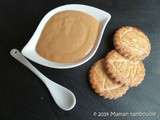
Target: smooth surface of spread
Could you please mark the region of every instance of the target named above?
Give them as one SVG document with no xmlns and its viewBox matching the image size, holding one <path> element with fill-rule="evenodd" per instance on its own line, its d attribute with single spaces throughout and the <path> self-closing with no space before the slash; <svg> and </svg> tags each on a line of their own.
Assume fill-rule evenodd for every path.
<svg viewBox="0 0 160 120">
<path fill-rule="evenodd" d="M 50 19 L 45 26 L 38 41 L 36 49 L 39 55 L 51 61 L 53 61 L 63 63 L 70 63 L 77 62 L 85 57 L 91 50 L 93 48 L 98 36 L 99 23 L 95 18 L 89 15 L 82 12 L 76 11 L 65 11 L 63 12 L 57 13 L 57 14 L 50 18 Z"/>
</svg>

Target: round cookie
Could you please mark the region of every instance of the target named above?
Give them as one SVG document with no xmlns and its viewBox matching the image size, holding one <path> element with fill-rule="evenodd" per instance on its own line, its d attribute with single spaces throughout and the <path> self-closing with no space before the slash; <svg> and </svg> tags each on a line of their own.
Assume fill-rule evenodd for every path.
<svg viewBox="0 0 160 120">
<path fill-rule="evenodd" d="M 134 60 L 142 60 L 149 55 L 151 49 L 151 45 L 150 44 L 149 39 L 142 31 L 135 27 L 127 26 L 125 26 L 120 28 L 115 32 L 114 37 L 114 44 L 115 48 L 120 54 L 129 59 Z"/>
<path fill-rule="evenodd" d="M 105 58 L 105 63 L 106 73 L 108 73 L 109 77 L 119 83 L 127 84 L 128 85 L 134 87 L 132 86 L 137 86 L 144 78 L 145 74 L 145 70 L 144 65 L 142 61 L 132 61 L 128 59 L 127 59 L 121 55 L 115 50 L 113 50 L 109 52 Z"/>
<path fill-rule="evenodd" d="M 100 96 L 104 96 L 104 98 L 113 99 L 115 99 L 122 96 L 124 94 L 125 94 L 128 89 L 128 86 L 125 85 L 125 86 L 121 84 L 118 84 L 111 80 L 108 76 L 105 71 L 104 64 L 104 59 L 100 59 L 102 60 L 97 61 L 92 67 L 90 71 L 90 83 L 95 92 L 99 94 Z"/>
</svg>

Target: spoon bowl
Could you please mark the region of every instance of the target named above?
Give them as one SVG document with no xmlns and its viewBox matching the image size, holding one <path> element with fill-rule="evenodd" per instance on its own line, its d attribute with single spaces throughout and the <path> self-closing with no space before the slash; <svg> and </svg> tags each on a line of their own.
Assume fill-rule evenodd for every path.
<svg viewBox="0 0 160 120">
<path fill-rule="evenodd" d="M 74 94 L 69 90 L 66 88 L 62 86 L 57 84 L 56 82 L 56 84 L 50 80 L 47 80 L 47 83 L 46 83 L 48 87 L 50 92 L 56 103 L 60 108 L 66 111 L 70 110 L 74 107 L 76 103 L 76 99 Z M 55 92 L 56 91 L 58 92 Z"/>
</svg>

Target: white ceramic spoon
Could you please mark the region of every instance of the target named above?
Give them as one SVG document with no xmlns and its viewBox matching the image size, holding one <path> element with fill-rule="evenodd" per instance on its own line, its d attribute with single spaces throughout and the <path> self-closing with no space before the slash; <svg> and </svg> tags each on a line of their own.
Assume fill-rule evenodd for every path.
<svg viewBox="0 0 160 120">
<path fill-rule="evenodd" d="M 12 49 L 10 52 L 11 56 L 13 57 L 28 68 L 36 75 L 41 79 L 48 89 L 56 104 L 62 109 L 66 111 L 70 110 L 74 107 L 76 103 L 76 99 L 74 94 L 68 89 L 52 81 L 45 76 L 32 65 L 17 49 Z"/>
</svg>

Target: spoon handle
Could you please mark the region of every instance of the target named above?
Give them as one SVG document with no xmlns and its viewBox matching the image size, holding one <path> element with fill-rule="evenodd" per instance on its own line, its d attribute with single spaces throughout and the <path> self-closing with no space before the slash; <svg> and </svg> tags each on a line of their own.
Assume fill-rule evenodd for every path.
<svg viewBox="0 0 160 120">
<path fill-rule="evenodd" d="M 31 64 L 20 52 L 20 51 L 16 49 L 12 49 L 10 52 L 11 56 L 13 57 L 28 68 L 36 75 L 38 76 L 36 77 L 39 77 L 46 85 L 47 80 L 51 81 L 45 76 Z"/>
</svg>

